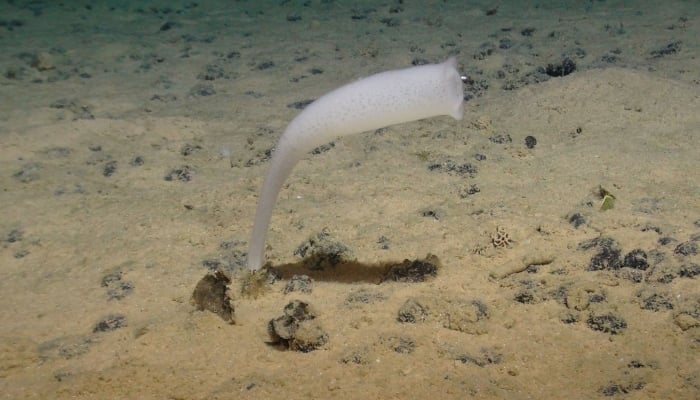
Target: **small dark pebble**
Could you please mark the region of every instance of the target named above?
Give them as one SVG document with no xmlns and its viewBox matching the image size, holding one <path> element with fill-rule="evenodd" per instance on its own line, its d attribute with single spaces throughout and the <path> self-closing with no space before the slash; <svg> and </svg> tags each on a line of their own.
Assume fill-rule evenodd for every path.
<svg viewBox="0 0 700 400">
<path fill-rule="evenodd" d="M 566 312 L 560 317 L 560 321 L 566 324 L 570 324 L 575 323 L 579 321 L 579 317 L 577 313 L 571 312 Z"/>
<path fill-rule="evenodd" d="M 172 181 L 177 180 L 184 182 L 188 182 L 192 179 L 194 174 L 194 170 L 189 165 L 185 165 L 178 168 L 171 169 L 165 176 L 164 180 L 168 181 Z"/>
<path fill-rule="evenodd" d="M 377 240 L 377 242 L 382 250 L 388 250 L 390 247 L 391 242 L 390 239 L 385 236 L 381 235 Z"/>
<path fill-rule="evenodd" d="M 440 265 L 439 259 L 434 255 L 428 254 L 424 260 L 405 260 L 399 264 L 395 264 L 387 266 L 387 271 L 382 278 L 382 282 L 386 281 L 407 282 L 423 282 L 428 278 L 437 276 L 437 272 Z"/>
<path fill-rule="evenodd" d="M 464 83 L 464 100 L 467 101 L 482 96 L 490 86 L 488 80 L 482 79 L 478 80 L 468 77 Z"/>
<path fill-rule="evenodd" d="M 121 300 L 133 292 L 134 286 L 131 282 L 124 281 L 114 285 L 107 292 L 108 300 Z"/>
<path fill-rule="evenodd" d="M 444 212 L 441 211 L 441 210 L 428 209 L 420 211 L 421 216 L 428 218 L 431 218 L 436 220 L 440 220 L 444 216 Z"/>
<path fill-rule="evenodd" d="M 19 259 L 23 258 L 31 253 L 27 250 L 25 249 L 21 249 L 14 253 L 14 258 Z"/>
<path fill-rule="evenodd" d="M 334 267 L 351 259 L 352 253 L 351 249 L 342 243 L 334 240 L 328 230 L 324 230 L 312 236 L 295 249 L 294 255 L 304 258 L 303 263 L 309 270 L 323 270 L 329 267 Z"/>
<path fill-rule="evenodd" d="M 681 243 L 674 249 L 674 253 L 677 254 L 685 256 L 696 255 L 698 251 L 698 244 L 692 241 L 688 241 L 686 242 Z"/>
<path fill-rule="evenodd" d="M 212 85 L 208 84 L 200 83 L 192 87 L 189 92 L 189 95 L 193 97 L 203 97 L 210 96 L 216 94 L 216 91 Z"/>
<path fill-rule="evenodd" d="M 457 357 L 456 360 L 461 362 L 464 364 L 474 364 L 480 367 L 492 364 L 499 364 L 503 358 L 502 354 L 493 349 L 487 349 L 485 348 L 480 351 L 481 354 L 477 356 L 473 356 L 468 354 L 464 354 Z"/>
<path fill-rule="evenodd" d="M 22 230 L 18 229 L 13 229 L 7 234 L 6 241 L 6 242 L 11 243 L 18 242 L 22 240 L 23 238 L 23 234 Z"/>
<path fill-rule="evenodd" d="M 666 236 L 658 239 L 658 243 L 661 245 L 667 245 L 675 241 L 676 240 L 671 237 Z"/>
<path fill-rule="evenodd" d="M 568 75 L 576 70 L 576 65 L 574 61 L 567 57 L 562 60 L 560 64 L 548 64 L 545 70 L 546 74 L 552 77 L 562 77 Z"/>
<path fill-rule="evenodd" d="M 391 18 L 384 18 L 380 19 L 380 22 L 384 24 L 385 26 L 390 27 L 396 27 L 400 25 L 401 21 L 401 20 L 397 18 L 393 18 L 389 17 Z"/>
<path fill-rule="evenodd" d="M 597 248 L 598 252 L 591 258 L 589 265 L 587 268 L 588 271 L 611 270 L 616 270 L 620 268 L 622 264 L 621 251 L 618 244 L 614 239 L 607 237 L 599 237 L 580 243 L 578 248 L 581 250 L 586 250 L 592 248 Z"/>
<path fill-rule="evenodd" d="M 458 175 L 462 176 L 467 175 L 470 177 L 475 177 L 478 172 L 478 168 L 473 164 L 469 162 L 465 162 L 461 163 L 457 161 L 450 159 L 445 160 L 432 162 L 428 166 L 428 170 L 438 172 L 445 172 L 451 175 Z"/>
<path fill-rule="evenodd" d="M 289 282 L 286 284 L 283 292 L 286 294 L 293 292 L 311 293 L 313 288 L 313 279 L 306 275 L 293 275 Z"/>
<path fill-rule="evenodd" d="M 403 323 L 414 323 L 421 322 L 425 320 L 428 314 L 428 309 L 417 300 L 410 298 L 399 308 L 397 320 Z"/>
<path fill-rule="evenodd" d="M 571 215 L 570 216 L 568 220 L 570 224 L 571 224 L 576 228 L 578 228 L 587 222 L 586 221 L 585 217 L 581 214 L 579 213 L 575 213 Z"/>
<path fill-rule="evenodd" d="M 107 162 L 104 167 L 102 172 L 103 176 L 108 177 L 110 177 L 116 172 L 117 168 L 117 163 L 116 159 L 111 161 Z"/>
<path fill-rule="evenodd" d="M 672 300 L 667 296 L 662 295 L 655 293 L 641 299 L 641 308 L 647 310 L 655 311 L 666 310 L 672 310 L 674 307 Z"/>
<path fill-rule="evenodd" d="M 13 174 L 13 178 L 17 179 L 20 183 L 28 183 L 39 179 L 39 170 L 41 169 L 41 165 L 37 163 L 31 162 L 23 165 L 20 170 Z"/>
<path fill-rule="evenodd" d="M 101 282 L 101 286 L 103 287 L 107 287 L 112 283 L 120 281 L 122 278 L 122 272 L 118 271 L 119 272 L 114 272 L 106 274 L 102 279 Z"/>
<path fill-rule="evenodd" d="M 587 270 L 591 271 L 608 270 L 616 270 L 620 268 L 620 258 L 621 254 L 619 249 L 615 248 L 606 247 L 602 247 L 598 253 L 592 257 L 590 261 L 589 266 Z"/>
<path fill-rule="evenodd" d="M 328 151 L 329 151 L 335 147 L 335 142 L 329 142 L 331 143 L 324 144 L 315 148 L 311 151 L 311 154 L 316 155 L 324 153 Z"/>
<path fill-rule="evenodd" d="M 640 283 L 643 281 L 644 277 L 643 273 L 639 270 L 628 268 L 621 268 L 618 276 L 623 279 L 628 280 L 634 283 Z"/>
<path fill-rule="evenodd" d="M 529 27 L 521 30 L 521 32 L 520 32 L 522 36 L 529 37 L 536 31 L 536 29 L 531 27 Z"/>
<path fill-rule="evenodd" d="M 537 141 L 535 137 L 533 136 L 526 136 L 525 140 L 525 144 L 528 149 L 531 149 L 535 147 L 537 143 Z"/>
<path fill-rule="evenodd" d="M 386 345 L 395 352 L 401 354 L 409 354 L 413 352 L 416 346 L 415 340 L 408 336 L 391 336 L 387 337 L 381 337 L 380 339 L 381 343 Z"/>
<path fill-rule="evenodd" d="M 513 43 L 511 39 L 507 38 L 504 38 L 499 40 L 499 45 L 498 47 L 503 50 L 510 49 L 513 45 Z"/>
<path fill-rule="evenodd" d="M 688 263 L 680 266 L 679 272 L 679 276 L 681 277 L 692 278 L 696 276 L 700 275 L 700 264 L 694 263 Z"/>
<path fill-rule="evenodd" d="M 223 267 L 223 263 L 219 260 L 217 259 L 206 259 L 202 261 L 202 266 L 213 272 Z"/>
<path fill-rule="evenodd" d="M 196 144 L 195 145 L 189 144 L 184 144 L 180 151 L 180 154 L 184 156 L 188 156 L 192 154 L 197 151 L 201 150 L 202 148 L 200 145 Z"/>
<path fill-rule="evenodd" d="M 627 254 L 624 258 L 622 266 L 640 270 L 645 270 L 648 268 L 649 264 L 647 260 L 647 256 L 646 252 L 641 249 L 634 249 Z"/>
<path fill-rule="evenodd" d="M 660 283 L 669 283 L 673 281 L 676 277 L 676 274 L 672 273 L 665 273 L 656 280 Z"/>
<path fill-rule="evenodd" d="M 603 54 L 605 55 L 601 56 L 601 61 L 607 63 L 613 64 L 618 62 L 619 61 L 619 57 L 613 54 Z"/>
<path fill-rule="evenodd" d="M 177 24 L 173 22 L 169 21 L 166 22 L 160 26 L 159 30 L 162 31 L 167 31 L 177 26 Z"/>
<path fill-rule="evenodd" d="M 302 18 L 300 15 L 296 14 L 291 14 L 286 17 L 286 20 L 290 22 L 296 22 L 302 20 Z"/>
<path fill-rule="evenodd" d="M 605 294 L 601 293 L 592 293 L 589 297 L 589 302 L 592 303 L 601 303 L 606 301 L 606 297 Z"/>
<path fill-rule="evenodd" d="M 459 194 L 460 198 L 465 198 L 480 192 L 480 188 L 475 184 L 471 184 L 469 187 L 460 189 Z"/>
<path fill-rule="evenodd" d="M 140 166 L 144 164 L 144 158 L 141 156 L 136 156 L 130 161 L 130 165 L 135 166 Z"/>
<path fill-rule="evenodd" d="M 627 394 L 634 390 L 640 390 L 644 388 L 644 384 L 640 382 L 633 384 L 625 385 L 612 383 L 599 389 L 599 392 L 605 396 L 614 396 L 622 394 Z"/>
<path fill-rule="evenodd" d="M 21 27 L 25 24 L 22 20 L 15 19 L 11 19 L 9 20 L 0 20 L 0 26 L 5 27 L 8 31 L 12 31 L 16 28 Z"/>
<path fill-rule="evenodd" d="M 303 109 L 314 101 L 314 99 L 305 99 L 307 100 L 298 101 L 287 105 L 288 108 L 292 108 L 296 109 L 301 110 Z"/>
<path fill-rule="evenodd" d="M 621 333 L 621 331 L 627 328 L 627 324 L 625 320 L 620 317 L 610 313 L 609 314 L 597 315 L 591 314 L 587 320 L 587 324 L 590 329 L 614 335 Z"/>
<path fill-rule="evenodd" d="M 208 81 L 212 81 L 218 79 L 230 79 L 231 75 L 226 72 L 222 66 L 215 64 L 209 64 L 205 66 L 205 70 L 197 75 L 197 79 L 202 80 Z"/>
<path fill-rule="evenodd" d="M 651 51 L 650 54 L 653 58 L 659 58 L 668 55 L 674 54 L 680 51 L 680 49 L 682 42 L 680 41 L 676 41 L 668 44 L 664 47 Z"/>
<path fill-rule="evenodd" d="M 270 149 L 266 149 L 258 153 L 255 158 L 250 159 L 243 165 L 246 167 L 251 167 L 269 161 L 271 158 L 273 149 L 271 147 Z"/>
<path fill-rule="evenodd" d="M 414 58 L 411 63 L 412 65 L 416 66 L 430 64 L 431 62 L 430 60 L 423 58 Z"/>
<path fill-rule="evenodd" d="M 533 292 L 529 290 L 524 290 L 519 292 L 514 296 L 514 300 L 519 303 L 526 304 L 534 304 L 539 302 L 537 298 Z"/>
<path fill-rule="evenodd" d="M 534 265 L 529 265 L 525 270 L 526 273 L 533 274 L 539 272 L 541 265 L 536 265 L 532 264 Z"/>
<path fill-rule="evenodd" d="M 388 298 L 381 292 L 364 288 L 360 288 L 360 289 L 352 291 L 345 299 L 345 305 L 352 307 L 357 305 L 370 304 L 381 302 Z"/>
<path fill-rule="evenodd" d="M 112 331 L 127 326 L 126 319 L 125 315 L 118 314 L 114 314 L 108 316 L 96 324 L 93 329 L 93 333 L 104 332 Z"/>
<path fill-rule="evenodd" d="M 67 157 L 72 154 L 72 149 L 71 149 L 67 147 L 62 147 L 58 146 L 56 147 L 52 147 L 44 151 L 47 157 L 52 159 L 61 158 Z"/>
<path fill-rule="evenodd" d="M 250 96 L 257 99 L 260 98 L 264 97 L 264 94 L 251 90 L 249 90 L 244 92 L 245 95 Z"/>
<path fill-rule="evenodd" d="M 662 231 L 660 227 L 654 225 L 648 224 L 647 224 L 643 226 L 641 230 L 643 232 L 647 232 L 651 231 L 655 232 L 660 235 L 662 234 Z"/>
<path fill-rule="evenodd" d="M 256 69 L 261 70 L 265 70 L 274 67 L 275 65 L 273 61 L 266 61 L 259 63 L 256 67 Z"/>
<path fill-rule="evenodd" d="M 487 159 L 487 156 L 479 153 L 475 153 L 477 154 L 474 154 L 474 159 L 478 161 L 483 161 Z"/>
<path fill-rule="evenodd" d="M 512 139 L 510 135 L 508 134 L 496 134 L 489 137 L 489 140 L 494 143 L 500 144 L 511 143 Z"/>
</svg>

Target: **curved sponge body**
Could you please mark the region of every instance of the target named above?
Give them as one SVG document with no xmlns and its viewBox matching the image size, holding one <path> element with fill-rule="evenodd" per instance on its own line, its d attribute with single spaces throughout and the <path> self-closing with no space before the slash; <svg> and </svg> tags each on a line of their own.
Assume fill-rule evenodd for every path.
<svg viewBox="0 0 700 400">
<path fill-rule="evenodd" d="M 442 115 L 447 115 L 459 120 L 463 117 L 463 96 L 462 83 L 455 58 L 453 57 L 442 63 L 418 66 L 379 73 L 356 81 L 329 92 L 306 107 L 286 128 L 275 149 L 259 200 L 247 259 L 248 269 L 258 270 L 263 265 L 265 239 L 273 208 L 279 191 L 294 165 L 311 150 L 342 136 L 373 130 L 392 125 Z"/>
</svg>

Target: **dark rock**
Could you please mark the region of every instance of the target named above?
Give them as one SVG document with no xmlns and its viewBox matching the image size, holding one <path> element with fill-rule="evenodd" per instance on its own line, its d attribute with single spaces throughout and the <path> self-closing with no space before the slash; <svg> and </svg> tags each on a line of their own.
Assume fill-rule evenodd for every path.
<svg viewBox="0 0 700 400">
<path fill-rule="evenodd" d="M 93 329 L 93 333 L 104 332 L 112 331 L 127 326 L 126 319 L 125 315 L 118 314 L 114 314 L 108 316 L 96 324 Z"/>
<path fill-rule="evenodd" d="M 586 219 L 585 218 L 582 214 L 578 213 L 573 213 L 575 214 L 570 215 L 568 219 L 569 223 L 571 223 L 575 228 L 579 228 L 582 225 L 586 223 Z"/>
<path fill-rule="evenodd" d="M 382 278 L 382 282 L 386 281 L 407 282 L 424 282 L 426 279 L 435 277 L 440 266 L 440 262 L 436 255 L 429 254 L 422 260 L 405 260 L 399 264 L 395 264 L 387 266 L 387 271 Z"/>
<path fill-rule="evenodd" d="M 486 348 L 482 348 L 479 355 L 464 354 L 457 357 L 456 360 L 461 362 L 464 364 L 472 364 L 476 365 L 480 367 L 484 367 L 491 364 L 497 364 L 501 363 L 503 358 L 502 354 L 494 349 Z"/>
<path fill-rule="evenodd" d="M 303 262 L 305 266 L 311 270 L 323 270 L 329 267 L 334 267 L 342 263 L 350 261 L 352 255 L 352 251 L 342 243 L 332 240 L 331 234 L 326 229 L 314 235 L 298 246 L 293 254 L 304 258 Z"/>
<path fill-rule="evenodd" d="M 649 266 L 647 259 L 647 253 L 640 249 L 634 249 L 625 256 L 623 262 L 621 266 L 641 270 L 646 270 Z"/>
<path fill-rule="evenodd" d="M 674 250 L 675 254 L 686 256 L 695 255 L 698 253 L 698 244 L 693 241 L 689 241 L 678 244 Z"/>
<path fill-rule="evenodd" d="M 536 138 L 533 136 L 526 136 L 525 140 L 525 144 L 528 149 L 532 149 L 536 146 L 537 142 Z"/>
<path fill-rule="evenodd" d="M 545 70 L 546 74 L 552 77 L 562 77 L 568 75 L 576 70 L 576 63 L 571 59 L 566 57 L 558 64 L 548 64 Z"/>
<path fill-rule="evenodd" d="M 177 168 L 172 169 L 165 175 L 164 180 L 168 181 L 172 181 L 177 180 L 183 182 L 189 182 L 193 178 L 194 174 L 194 169 L 188 165 L 184 165 Z"/>
<path fill-rule="evenodd" d="M 234 308 L 227 287 L 231 282 L 230 278 L 221 270 L 217 270 L 212 274 L 205 275 L 197 284 L 191 298 L 191 303 L 197 310 L 202 311 L 206 310 L 218 315 L 225 321 L 230 323 L 234 323 Z"/>
<path fill-rule="evenodd" d="M 599 315 L 591 314 L 587 320 L 587 325 L 593 330 L 611 334 L 612 336 L 620 333 L 627 328 L 627 324 L 624 319 L 611 313 Z"/>
<path fill-rule="evenodd" d="M 284 307 L 284 315 L 271 320 L 268 325 L 268 332 L 272 340 L 271 344 L 283 344 L 287 349 L 303 352 L 309 352 L 317 349 L 326 344 L 329 338 L 328 334 L 325 332 L 316 319 L 316 313 L 309 304 L 298 300 L 294 300 Z"/>
<path fill-rule="evenodd" d="M 293 292 L 311 293 L 313 288 L 313 279 L 306 275 L 293 275 L 289 282 L 286 284 L 283 292 L 286 294 Z"/>
<path fill-rule="evenodd" d="M 680 266 L 679 271 L 679 276 L 682 277 L 692 278 L 698 275 L 700 275 L 700 264 L 694 263 L 688 263 Z"/>
<path fill-rule="evenodd" d="M 411 298 L 406 301 L 401 307 L 398 312 L 398 321 L 404 323 L 414 323 L 421 322 L 425 320 L 428 314 L 428 309 L 417 300 Z"/>
</svg>

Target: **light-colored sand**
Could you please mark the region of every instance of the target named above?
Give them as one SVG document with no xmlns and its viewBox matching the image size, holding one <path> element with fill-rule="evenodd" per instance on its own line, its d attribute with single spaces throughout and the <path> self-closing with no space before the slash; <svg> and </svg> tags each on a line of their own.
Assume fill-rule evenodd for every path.
<svg viewBox="0 0 700 400">
<path fill-rule="evenodd" d="M 160 4 L 158 9 L 46 6 L 38 17 L 21 4 L 2 4 L 0 34 L 0 240 L 0 392 L 6 398 L 69 398 L 252 399 L 565 398 L 694 399 L 700 397 L 700 276 L 700 257 L 690 250 L 700 244 L 700 72 L 697 67 L 700 11 L 687 1 L 656 9 L 655 2 L 590 2 L 588 8 L 566 9 L 548 1 L 522 9 L 503 3 L 494 16 L 486 16 L 487 4 L 436 3 L 424 10 L 415 5 L 381 4 L 312 1 L 309 6 L 236 2 L 228 8 L 208 0 L 195 6 Z M 229 325 L 211 313 L 195 312 L 188 299 L 206 270 L 203 260 L 237 261 L 246 244 L 266 163 L 259 161 L 297 111 L 286 105 L 315 97 L 358 76 L 410 64 L 414 57 L 437 61 L 456 51 L 466 74 L 489 83 L 484 95 L 467 102 L 464 121 L 438 118 L 338 140 L 332 149 L 300 162 L 280 195 L 268 239 L 267 259 L 288 275 L 300 259 L 293 254 L 300 242 L 325 228 L 366 264 L 436 254 L 444 266 L 428 283 L 375 283 L 377 272 L 370 267 L 317 274 L 312 294 L 283 294 L 284 280 L 258 299 L 234 298 L 237 324 Z M 268 346 L 267 324 L 294 298 L 313 304 L 330 341 L 321 350 L 303 354 Z M 622 258 L 636 248 L 646 252 L 648 269 L 586 270 L 601 246 L 583 250 L 580 244 L 598 237 L 613 238 Z M 513 90 L 499 89 L 509 81 L 519 82 L 536 67 L 556 62 L 581 47 L 587 56 L 575 59 L 582 71 Z M 397 322 L 398 309 L 410 298 L 430 307 L 428 319 L 414 324 Z M 600 185 L 616 196 L 614 209 L 600 212 Z M 477 166 L 474 176 L 444 172 L 450 162 Z M 194 169 L 189 182 L 163 178 L 184 165 Z M 513 242 L 505 248 L 493 248 L 491 237 L 500 228 Z M 680 40 L 680 51 L 656 58 L 650 53 Z M 496 44 L 492 54 L 479 61 L 473 57 L 485 42 Z M 211 85 L 216 95 L 192 96 L 195 85 Z M 123 326 L 104 332 L 92 332 L 104 319 Z M 612 49 L 621 49 L 616 63 L 600 61 Z M 576 229 L 570 220 L 577 212 L 586 222 Z M 505 63 L 519 70 L 497 78 Z M 513 48 L 497 48 L 503 37 L 512 38 Z M 592 329 L 603 325 L 620 329 L 616 334 Z M 524 146 L 528 134 L 538 141 L 533 149 Z M 473 184 L 480 192 L 459 196 Z M 530 38 L 520 34 L 527 27 L 536 28 Z M 169 30 L 158 31 L 168 20 L 176 24 Z M 275 62 L 270 69 L 257 69 L 265 61 Z M 388 250 L 376 242 L 388 237 Z M 508 134 L 513 142 L 495 143 Z"/>
</svg>

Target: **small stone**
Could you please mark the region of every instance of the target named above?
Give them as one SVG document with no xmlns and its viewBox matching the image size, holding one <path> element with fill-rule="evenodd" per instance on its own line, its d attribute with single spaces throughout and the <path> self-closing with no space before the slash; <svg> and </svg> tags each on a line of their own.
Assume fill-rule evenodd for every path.
<svg viewBox="0 0 700 400">
<path fill-rule="evenodd" d="M 587 325 L 593 330 L 611 334 L 612 336 L 620 333 L 627 328 L 627 324 L 624 319 L 609 312 L 608 314 L 598 315 L 591 314 L 587 321 Z"/>
<path fill-rule="evenodd" d="M 382 278 L 382 282 L 386 281 L 405 282 L 423 282 L 428 279 L 437 276 L 437 272 L 440 266 L 440 262 L 436 255 L 429 254 L 422 260 L 405 260 L 399 264 L 395 264 L 387 266 L 387 271 Z"/>
<path fill-rule="evenodd" d="M 404 323 L 414 323 L 421 322 L 425 320 L 428 314 L 428 309 L 417 300 L 411 298 L 406 301 L 401 307 L 398 312 L 398 321 Z"/>
<path fill-rule="evenodd" d="M 118 314 L 114 314 L 108 316 L 96 324 L 93 329 L 93 333 L 113 331 L 114 330 L 127 326 L 126 319 L 125 315 Z"/>
<path fill-rule="evenodd" d="M 698 244 L 692 241 L 688 241 L 686 242 L 681 243 L 674 249 L 674 253 L 680 255 L 686 256 L 695 255 L 698 253 Z"/>
<path fill-rule="evenodd" d="M 191 303 L 197 310 L 202 311 L 206 310 L 218 315 L 225 321 L 230 323 L 234 323 L 234 308 L 228 292 L 227 287 L 231 282 L 230 278 L 221 270 L 217 270 L 212 274 L 205 275 L 197 284 L 191 298 Z"/>
<path fill-rule="evenodd" d="M 526 136 L 525 140 L 525 144 L 528 149 L 532 149 L 536 146 L 537 142 L 536 138 L 533 136 Z"/>
<path fill-rule="evenodd" d="M 622 266 L 640 270 L 646 270 L 649 265 L 647 259 L 647 253 L 640 249 L 635 249 L 625 255 Z"/>
<path fill-rule="evenodd" d="M 285 286 L 284 290 L 284 294 L 287 294 L 293 292 L 311 293 L 313 288 L 313 279 L 306 275 L 294 275 L 290 280 Z"/>
<path fill-rule="evenodd" d="M 309 352 L 318 349 L 327 343 L 329 339 L 328 335 L 316 319 L 317 314 L 310 304 L 299 300 L 294 300 L 285 306 L 283 315 L 268 322 L 268 331 L 273 344 L 281 344 L 291 350 L 305 352 Z"/>
</svg>

